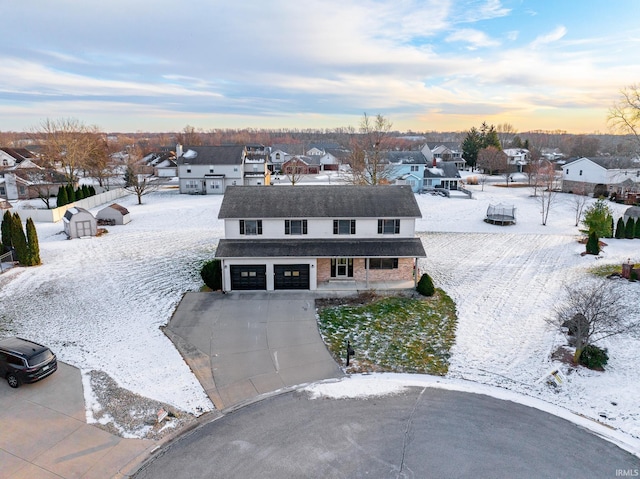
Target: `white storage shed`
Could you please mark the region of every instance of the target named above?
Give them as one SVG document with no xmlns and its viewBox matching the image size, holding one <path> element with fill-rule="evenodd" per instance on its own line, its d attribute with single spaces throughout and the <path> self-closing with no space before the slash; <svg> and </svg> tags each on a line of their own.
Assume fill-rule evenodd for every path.
<svg viewBox="0 0 640 479">
<path fill-rule="evenodd" d="M 97 232 L 97 222 L 94 216 L 90 212 L 83 208 L 77 207 L 72 207 L 65 212 L 63 219 L 64 231 L 67 235 L 69 239 L 93 236 L 96 236 Z"/>
</svg>

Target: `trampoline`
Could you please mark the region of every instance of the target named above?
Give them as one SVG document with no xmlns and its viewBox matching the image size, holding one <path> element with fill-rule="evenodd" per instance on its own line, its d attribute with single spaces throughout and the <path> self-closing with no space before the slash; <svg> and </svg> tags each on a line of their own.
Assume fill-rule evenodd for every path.
<svg viewBox="0 0 640 479">
<path fill-rule="evenodd" d="M 492 224 L 504 226 L 507 225 L 512 225 L 516 223 L 516 218 L 515 214 L 516 208 L 512 205 L 508 205 L 500 203 L 496 205 L 489 205 L 486 215 L 485 222 Z"/>
</svg>

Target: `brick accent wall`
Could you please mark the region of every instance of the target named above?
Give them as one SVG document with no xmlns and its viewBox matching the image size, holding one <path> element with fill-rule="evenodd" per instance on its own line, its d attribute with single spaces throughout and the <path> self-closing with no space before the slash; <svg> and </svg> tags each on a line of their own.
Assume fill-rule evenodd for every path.
<svg viewBox="0 0 640 479">
<path fill-rule="evenodd" d="M 368 281 L 406 281 L 413 280 L 414 258 L 398 258 L 398 269 L 378 270 L 368 270 Z M 318 284 L 331 281 L 331 260 L 326 258 L 321 258 L 317 260 L 317 280 Z M 361 258 L 355 258 L 353 264 L 353 279 L 357 281 L 366 281 L 367 275 L 365 268 L 365 259 Z"/>
</svg>

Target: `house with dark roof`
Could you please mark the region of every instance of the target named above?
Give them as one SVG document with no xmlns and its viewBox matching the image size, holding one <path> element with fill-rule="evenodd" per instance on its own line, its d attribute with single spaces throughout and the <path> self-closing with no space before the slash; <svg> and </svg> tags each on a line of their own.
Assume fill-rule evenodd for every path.
<svg viewBox="0 0 640 479">
<path fill-rule="evenodd" d="M 21 163 L 26 160 L 30 160 L 32 161 L 37 159 L 36 155 L 35 155 L 28 150 L 24 148 L 0 148 L 0 168 L 5 167 L 13 167 Z"/>
<path fill-rule="evenodd" d="M 409 185 L 414 193 L 422 190 L 423 186 L 424 171 L 427 164 L 427 159 L 421 151 L 390 151 L 386 153 L 387 169 L 387 174 L 390 179 L 393 179 L 394 183 L 400 185 Z"/>
<path fill-rule="evenodd" d="M 608 196 L 615 193 L 616 197 L 623 197 L 628 194 L 640 192 L 640 162 L 631 159 L 609 158 L 590 158 L 582 157 L 569 162 L 563 165 L 562 192 L 586 194 L 591 194 L 595 196 Z"/>
<path fill-rule="evenodd" d="M 308 290 L 329 289 L 338 290 L 411 288 L 415 285 L 415 268 L 417 259 L 426 256 L 421 240 L 415 237 L 415 220 L 422 215 L 412 191 L 408 186 L 358 186 L 299 185 L 262 188 L 234 186 L 227 188 L 217 217 L 224 220 L 225 238 L 220 240 L 215 255 L 222 262 L 223 291 L 242 290 Z"/>
<path fill-rule="evenodd" d="M 176 152 L 180 193 L 193 194 L 223 194 L 228 186 L 242 185 L 261 186 L 270 184 L 270 173 L 267 167 L 268 154 L 250 150 L 245 146 L 197 146 L 184 148 L 179 144 Z"/>
<path fill-rule="evenodd" d="M 458 190 L 460 185 L 461 176 L 456 166 L 456 163 L 452 161 L 442 161 L 433 166 L 429 166 L 424 169 L 424 189 L 427 190 L 443 189 L 448 190 Z"/>
</svg>

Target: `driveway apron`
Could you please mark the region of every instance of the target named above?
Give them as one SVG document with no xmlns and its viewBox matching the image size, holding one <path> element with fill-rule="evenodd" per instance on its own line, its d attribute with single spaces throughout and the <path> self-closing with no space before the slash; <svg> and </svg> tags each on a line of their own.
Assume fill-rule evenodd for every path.
<svg viewBox="0 0 640 479">
<path fill-rule="evenodd" d="M 257 396 L 284 388 L 325 379 L 344 376 L 342 372 L 329 353 L 318 332 L 315 315 L 314 294 L 306 292 L 232 292 L 227 294 L 211 293 L 186 293 L 166 329 L 167 334 L 179 349 L 218 409 L 223 409 L 249 402 Z"/>
</svg>

